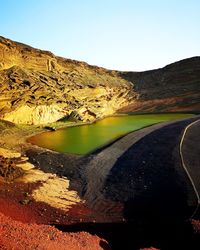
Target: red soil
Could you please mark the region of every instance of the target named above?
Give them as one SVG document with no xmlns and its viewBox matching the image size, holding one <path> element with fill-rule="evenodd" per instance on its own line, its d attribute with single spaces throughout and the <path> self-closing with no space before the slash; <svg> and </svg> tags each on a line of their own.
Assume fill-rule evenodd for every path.
<svg viewBox="0 0 200 250">
<path fill-rule="evenodd" d="M 0 185 L 0 210 L 3 214 L 12 218 L 12 219 L 26 223 L 49 224 L 56 224 L 67 225 L 75 223 L 84 222 L 100 222 L 109 221 L 110 218 L 108 218 L 101 213 L 95 212 L 91 210 L 83 203 L 73 205 L 67 212 L 57 208 L 54 208 L 47 204 L 42 202 L 35 202 L 30 195 L 35 188 L 41 183 L 30 183 L 14 182 L 10 183 L 2 182 Z"/>
<path fill-rule="evenodd" d="M 64 233 L 47 224 L 61 224 L 61 225 L 74 223 L 84 221 L 83 217 L 91 221 L 91 212 L 81 204 L 71 208 L 67 213 L 59 209 L 54 208 L 44 203 L 34 201 L 30 195 L 32 191 L 40 183 L 32 184 L 28 184 L 17 182 L 7 183 L 2 181 L 0 184 L 0 249 L 7 250 L 13 249 L 17 250 L 30 249 L 46 250 L 65 249 L 75 250 L 82 249 L 89 250 L 104 249 L 108 249 L 108 244 L 103 240 L 96 236 L 93 236 L 86 232 L 70 233 Z"/>
<path fill-rule="evenodd" d="M 0 182 L 0 249 L 4 250 L 8 250 L 12 249 L 16 250 L 33 249 L 54 249 L 67 249 L 71 250 L 76 249 L 89 249 L 93 250 L 100 249 L 109 249 L 108 243 L 96 236 L 93 236 L 85 232 L 71 233 L 63 233 L 49 224 L 67 225 L 82 222 L 91 222 L 95 218 L 99 222 L 104 219 L 99 214 L 99 217 L 82 204 L 75 205 L 67 212 L 52 207 L 44 203 L 34 201 L 30 195 L 33 189 L 41 183 L 29 184 L 18 182 L 10 182 L 12 183 Z M 192 220 L 193 229 L 198 235 L 200 232 L 200 221 Z M 151 250 L 155 250 L 155 248 L 150 248 Z"/>
<path fill-rule="evenodd" d="M 56 250 L 54 249 L 64 250 L 68 249 L 73 250 L 77 250 L 81 249 L 88 250 L 92 250 L 105 249 L 106 245 L 108 247 L 107 243 L 103 240 L 96 236 L 92 236 L 86 232 L 72 233 L 64 233 L 58 230 L 51 226 L 44 225 L 30 224 L 26 224 L 21 222 L 15 221 L 0 213 L 0 249 L 7 250 L 13 249 L 14 250 L 24 250 L 22 249 L 30 250 L 34 249 L 43 250 Z"/>
</svg>

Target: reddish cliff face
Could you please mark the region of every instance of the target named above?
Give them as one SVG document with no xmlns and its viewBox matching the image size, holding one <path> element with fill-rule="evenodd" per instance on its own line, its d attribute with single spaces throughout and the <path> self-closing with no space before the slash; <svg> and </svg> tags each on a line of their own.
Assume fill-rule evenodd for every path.
<svg viewBox="0 0 200 250">
<path fill-rule="evenodd" d="M 160 69 L 142 72 L 121 72 L 121 77 L 129 81 L 134 82 L 135 90 L 140 97 L 130 105 L 126 107 L 121 109 L 121 111 L 126 112 L 194 112 L 200 112 L 200 57 L 194 57 L 192 58 L 186 59 L 169 65 L 165 67 Z"/>
</svg>

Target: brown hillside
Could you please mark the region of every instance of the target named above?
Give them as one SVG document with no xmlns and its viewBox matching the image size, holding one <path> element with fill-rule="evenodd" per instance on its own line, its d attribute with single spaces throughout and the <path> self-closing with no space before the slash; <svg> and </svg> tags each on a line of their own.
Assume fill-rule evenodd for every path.
<svg viewBox="0 0 200 250">
<path fill-rule="evenodd" d="M 179 111 L 200 112 L 200 57 L 194 57 L 192 58 L 186 59 L 166 66 L 166 67 L 160 69 L 142 72 L 122 72 L 121 77 L 129 81 L 134 82 L 135 90 L 139 95 L 139 99 L 134 102 L 130 105 L 120 111 L 143 112 L 174 112 Z"/>
<path fill-rule="evenodd" d="M 85 63 L 57 57 L 50 52 L 39 50 L 23 44 L 15 42 L 0 36 L 0 115 L 3 119 L 17 123 L 40 124 L 57 121 L 57 120 L 67 116 L 73 111 L 78 118 L 85 121 L 103 117 L 112 114 L 120 108 L 130 103 L 136 95 L 133 90 L 133 85 L 120 77 L 119 73 L 89 65 Z"/>
<path fill-rule="evenodd" d="M 125 112 L 190 112 L 200 112 L 200 57 L 196 57 L 180 61 L 167 66 L 161 69 L 142 72 L 127 72 L 113 71 L 89 65 L 86 63 L 67 59 L 56 56 L 50 52 L 33 48 L 29 46 L 0 37 L 0 118 L 16 123 L 35 124 L 44 124 L 57 121 L 70 115 L 84 121 L 91 121 L 115 113 L 116 111 Z"/>
</svg>

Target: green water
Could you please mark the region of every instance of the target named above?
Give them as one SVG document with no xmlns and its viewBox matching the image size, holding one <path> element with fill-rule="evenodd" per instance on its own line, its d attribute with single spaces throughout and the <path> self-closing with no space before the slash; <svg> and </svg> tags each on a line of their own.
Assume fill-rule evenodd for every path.
<svg viewBox="0 0 200 250">
<path fill-rule="evenodd" d="M 41 147 L 47 148 L 56 151 L 60 152 L 64 152 L 83 155 L 93 151 L 98 148 L 103 146 L 116 139 L 128 133 L 156 123 L 189 117 L 191 117 L 191 114 L 149 114 L 147 115 L 131 115 L 115 116 L 106 118 L 95 123 L 89 125 L 85 125 L 70 127 L 63 128 L 58 130 L 54 132 L 47 132 L 31 137 L 28 141 Z"/>
</svg>

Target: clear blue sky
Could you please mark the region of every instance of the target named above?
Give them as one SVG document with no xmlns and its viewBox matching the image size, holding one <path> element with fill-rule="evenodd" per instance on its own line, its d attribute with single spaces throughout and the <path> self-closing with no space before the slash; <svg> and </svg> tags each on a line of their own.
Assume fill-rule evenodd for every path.
<svg viewBox="0 0 200 250">
<path fill-rule="evenodd" d="M 49 50 L 58 55 L 68 58 L 85 61 L 91 64 L 105 67 L 110 69 L 114 69 L 138 71 L 157 68 L 184 58 L 200 55 L 200 0 L 111 0 L 0 0 L 0 35 L 4 36 L 11 39 L 22 42 L 41 49 Z"/>
</svg>

